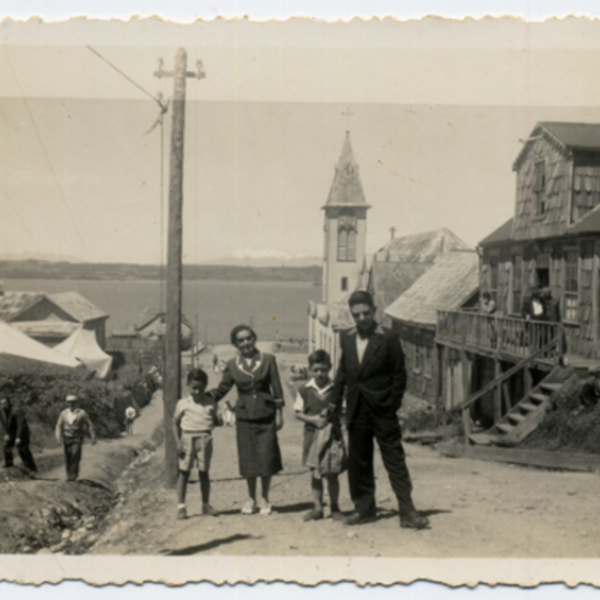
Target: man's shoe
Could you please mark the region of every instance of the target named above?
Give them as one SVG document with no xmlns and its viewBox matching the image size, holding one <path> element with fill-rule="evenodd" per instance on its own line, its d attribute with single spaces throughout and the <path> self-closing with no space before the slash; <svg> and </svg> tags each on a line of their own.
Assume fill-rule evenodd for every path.
<svg viewBox="0 0 600 600">
<path fill-rule="evenodd" d="M 202 509 L 202 515 L 205 516 L 210 516 L 214 517 L 219 516 L 219 514 L 217 510 L 213 508 L 210 504 L 203 504 Z"/>
<path fill-rule="evenodd" d="M 187 519 L 187 514 L 186 507 L 184 506 L 180 507 L 179 507 L 177 511 L 177 520 L 183 520 Z"/>
<path fill-rule="evenodd" d="M 365 524 L 373 522 L 377 519 L 375 511 L 371 511 L 367 513 L 363 513 L 356 511 L 349 516 L 345 519 L 345 524 L 349 526 L 353 526 Z"/>
<path fill-rule="evenodd" d="M 314 509 L 304 515 L 303 520 L 306 522 L 323 519 L 323 511 L 321 510 Z"/>
<path fill-rule="evenodd" d="M 400 528 L 407 528 L 419 530 L 429 528 L 430 524 L 429 520 L 425 517 L 421 516 L 417 511 L 412 511 L 400 516 Z"/>
</svg>

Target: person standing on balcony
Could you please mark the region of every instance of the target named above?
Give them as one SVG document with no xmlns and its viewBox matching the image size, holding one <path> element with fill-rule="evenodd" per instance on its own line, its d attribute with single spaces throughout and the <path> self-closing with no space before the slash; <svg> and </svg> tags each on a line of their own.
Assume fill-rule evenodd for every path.
<svg viewBox="0 0 600 600">
<path fill-rule="evenodd" d="M 482 294 L 481 307 L 482 312 L 490 315 L 495 313 L 497 308 L 495 302 L 492 297 L 490 293 L 486 291 Z"/>
<path fill-rule="evenodd" d="M 497 307 L 495 302 L 492 297 L 490 293 L 486 291 L 482 294 L 481 303 L 481 311 L 485 314 L 491 317 L 496 311 Z M 497 338 L 496 329 L 494 323 L 494 319 L 490 318 L 488 321 L 489 333 L 490 344 L 492 348 L 496 347 Z"/>
</svg>

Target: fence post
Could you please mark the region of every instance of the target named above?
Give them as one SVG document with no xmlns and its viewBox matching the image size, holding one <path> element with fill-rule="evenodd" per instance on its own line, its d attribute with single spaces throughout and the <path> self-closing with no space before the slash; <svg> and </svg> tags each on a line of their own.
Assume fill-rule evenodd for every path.
<svg viewBox="0 0 600 600">
<path fill-rule="evenodd" d="M 467 399 L 469 398 L 470 394 L 469 360 L 466 352 L 463 348 L 460 353 L 461 359 L 461 367 L 463 383 L 463 392 Z M 465 444 L 469 445 L 470 441 L 471 427 L 470 406 L 462 409 L 462 420 L 465 437 Z"/>
</svg>

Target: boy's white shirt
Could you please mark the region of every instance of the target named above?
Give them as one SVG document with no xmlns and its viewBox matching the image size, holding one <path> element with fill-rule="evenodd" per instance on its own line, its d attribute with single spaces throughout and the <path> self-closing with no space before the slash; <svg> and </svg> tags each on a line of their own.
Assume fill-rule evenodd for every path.
<svg viewBox="0 0 600 600">
<path fill-rule="evenodd" d="M 317 384 L 314 378 L 311 378 L 305 385 L 306 388 L 310 388 L 314 389 L 321 398 L 333 387 L 334 383 L 330 378 L 327 383 L 324 387 L 320 388 Z M 294 411 L 299 412 L 304 412 L 304 400 L 298 391 L 293 407 Z"/>
</svg>

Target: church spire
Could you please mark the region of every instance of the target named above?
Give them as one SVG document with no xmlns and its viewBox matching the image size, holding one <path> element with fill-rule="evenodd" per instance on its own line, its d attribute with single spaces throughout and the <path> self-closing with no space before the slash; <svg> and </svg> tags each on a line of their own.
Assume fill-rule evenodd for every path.
<svg viewBox="0 0 600 600">
<path fill-rule="evenodd" d="M 353 154 L 350 138 L 350 132 L 346 130 L 346 136 L 338 162 L 336 166 L 334 179 L 324 208 L 335 207 L 368 207 L 359 175 L 359 168 Z"/>
</svg>

